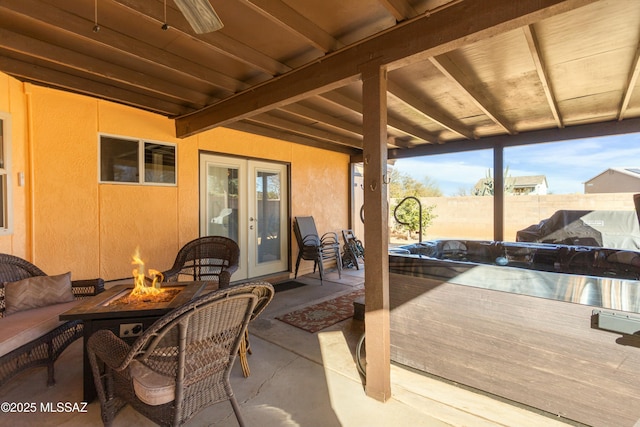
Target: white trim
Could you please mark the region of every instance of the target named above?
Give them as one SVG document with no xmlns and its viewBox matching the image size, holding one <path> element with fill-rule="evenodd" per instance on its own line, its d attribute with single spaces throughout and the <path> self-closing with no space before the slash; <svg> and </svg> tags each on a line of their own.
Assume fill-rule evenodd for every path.
<svg viewBox="0 0 640 427">
<path fill-rule="evenodd" d="M 289 264 L 289 256 L 288 247 L 290 239 L 289 222 L 289 168 L 287 163 L 262 159 L 249 158 L 217 153 L 200 152 L 199 163 L 200 236 L 209 235 L 209 226 L 214 213 L 208 211 L 207 186 L 208 166 L 233 169 L 238 170 L 238 189 L 237 242 L 241 250 L 239 267 L 232 277 L 233 281 L 249 279 L 268 274 L 286 271 Z M 250 219 L 256 216 L 256 193 L 255 176 L 258 170 L 277 173 L 281 176 L 280 225 L 280 258 L 276 260 L 259 262 L 257 254 L 258 240 L 256 225 Z M 228 235 L 227 237 L 236 238 Z"/>
<path fill-rule="evenodd" d="M 4 169 L 6 176 L 6 206 L 4 206 L 5 212 L 6 223 L 4 227 L 0 227 L 0 236 L 5 235 L 9 235 L 13 233 L 13 219 L 14 215 L 13 208 L 13 199 L 12 154 L 12 118 L 10 113 L 0 111 L 0 119 L 3 123 L 3 147 L 4 151 L 3 156 L 5 164 L 3 169 Z"/>
<path fill-rule="evenodd" d="M 178 144 L 174 143 L 149 139 L 143 138 L 120 135 L 99 132 L 97 140 L 98 160 L 98 184 L 128 185 L 158 186 L 162 187 L 178 187 Z M 130 141 L 137 141 L 138 145 L 138 182 L 103 181 L 101 177 L 102 176 L 101 169 L 102 165 L 101 150 L 101 137 L 105 137 Z M 151 182 L 145 181 L 145 165 L 144 156 L 146 143 L 161 145 L 174 148 L 174 168 L 175 182 L 171 183 Z"/>
</svg>

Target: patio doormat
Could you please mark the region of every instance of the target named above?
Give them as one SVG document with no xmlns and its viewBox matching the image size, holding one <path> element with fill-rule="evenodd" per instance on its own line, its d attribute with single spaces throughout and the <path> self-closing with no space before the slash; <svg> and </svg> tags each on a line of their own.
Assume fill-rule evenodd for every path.
<svg viewBox="0 0 640 427">
<path fill-rule="evenodd" d="M 281 292 L 293 289 L 300 287 L 305 286 L 305 284 L 297 281 L 285 281 L 287 282 L 278 283 L 273 285 L 274 287 L 275 292 Z"/>
<path fill-rule="evenodd" d="M 364 295 L 364 289 L 360 289 L 345 295 L 320 303 L 316 304 L 276 317 L 279 320 L 309 332 L 314 333 L 353 316 L 354 312 L 353 301 L 357 298 Z"/>
</svg>

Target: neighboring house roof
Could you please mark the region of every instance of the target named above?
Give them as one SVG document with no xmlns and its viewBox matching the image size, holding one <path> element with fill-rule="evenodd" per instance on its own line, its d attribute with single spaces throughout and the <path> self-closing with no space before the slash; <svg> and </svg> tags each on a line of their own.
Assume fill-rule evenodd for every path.
<svg viewBox="0 0 640 427">
<path fill-rule="evenodd" d="M 507 184 L 512 185 L 515 187 L 535 187 L 541 185 L 547 186 L 546 176 L 542 175 L 535 175 L 532 176 L 507 177 L 505 180 Z"/>
<path fill-rule="evenodd" d="M 636 178 L 640 179 L 640 165 L 635 167 L 617 167 L 609 168 L 605 170 L 597 175 L 585 181 L 585 184 L 594 180 L 603 175 L 609 171 L 614 171 L 626 175 Z"/>
</svg>

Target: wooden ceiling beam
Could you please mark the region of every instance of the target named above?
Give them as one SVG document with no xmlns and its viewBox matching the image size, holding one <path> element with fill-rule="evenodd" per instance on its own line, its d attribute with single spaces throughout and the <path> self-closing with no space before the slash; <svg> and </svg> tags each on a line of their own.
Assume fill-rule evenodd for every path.
<svg viewBox="0 0 640 427">
<path fill-rule="evenodd" d="M 4 72 L 17 78 L 52 88 L 51 82 L 52 78 L 57 82 L 54 88 L 120 103 L 126 103 L 131 106 L 144 110 L 153 112 L 167 116 L 174 116 L 190 111 L 190 107 L 170 102 L 154 97 L 141 94 L 134 94 L 130 91 L 107 84 L 100 83 L 92 80 L 87 80 L 79 76 L 60 72 L 49 68 L 45 68 L 30 63 L 22 62 L 6 56 L 0 55 L 0 67 Z M 84 90 L 77 90 L 80 86 Z"/>
<path fill-rule="evenodd" d="M 300 117 L 315 121 L 334 128 L 354 134 L 361 138 L 362 136 L 362 126 L 342 120 L 328 114 L 323 113 L 298 103 L 285 106 L 280 109 L 282 110 Z"/>
<path fill-rule="evenodd" d="M 405 140 L 400 138 L 392 137 L 388 137 L 387 141 L 388 145 L 392 148 L 394 147 L 398 148 L 407 149 L 412 147 L 416 144 L 412 144 Z"/>
<path fill-rule="evenodd" d="M 336 144 L 299 135 L 251 122 L 247 120 L 243 120 L 231 124 L 225 127 L 232 129 L 275 139 L 294 143 L 345 154 L 352 156 L 357 156 L 362 150 L 350 148 L 346 146 Z"/>
<path fill-rule="evenodd" d="M 361 116 L 363 113 L 362 108 L 362 104 L 361 100 L 350 97 L 343 94 L 338 91 L 332 91 L 318 95 L 325 100 L 330 102 L 338 108 L 343 108 L 356 113 Z"/>
<path fill-rule="evenodd" d="M 138 60 L 142 60 L 150 67 L 159 68 L 168 75 L 179 75 L 184 78 L 194 79 L 225 92 L 225 96 L 248 88 L 249 85 L 206 67 L 189 61 L 184 58 L 174 55 L 103 26 L 98 33 L 93 32 L 93 21 L 78 16 L 44 3 L 32 0 L 3 0 L 0 6 L 0 15 L 4 15 L 4 19 L 11 19 L 12 15 L 19 19 L 36 20 L 50 32 L 49 42 L 60 38 L 70 40 L 77 39 L 77 45 L 89 42 L 94 47 L 90 50 L 95 53 L 95 58 L 106 58 L 108 54 L 129 56 Z"/>
<path fill-rule="evenodd" d="M 418 127 L 411 125 L 400 119 L 394 116 L 390 115 L 387 120 L 387 123 L 389 127 L 404 134 L 429 143 L 437 143 L 438 141 L 437 137 Z M 332 91 L 321 95 L 323 98 L 332 102 L 337 106 L 346 107 L 362 116 L 362 106 L 360 101 L 357 101 L 338 92 Z"/>
<path fill-rule="evenodd" d="M 290 67 L 230 37 L 219 31 L 210 32 L 196 35 L 193 30 L 180 11 L 167 6 L 167 22 L 169 26 L 168 31 L 179 33 L 201 41 L 207 48 L 234 60 L 245 64 L 270 76 L 278 75 L 290 71 Z M 164 16 L 158 13 L 164 10 L 160 2 L 154 2 L 134 0 L 110 0 L 144 19 L 149 19 L 157 23 L 159 29 L 164 22 Z"/>
<path fill-rule="evenodd" d="M 282 27 L 303 38 L 314 47 L 325 53 L 335 51 L 345 45 L 319 27 L 312 21 L 302 15 L 280 0 L 239 0 L 244 4 L 256 11 L 271 21 Z"/>
<path fill-rule="evenodd" d="M 445 55 L 429 58 L 430 62 L 453 83 L 457 86 L 459 90 L 465 93 L 479 109 L 495 123 L 502 127 L 504 131 L 510 134 L 514 134 L 515 132 L 504 117 L 497 111 L 493 104 L 484 94 L 473 88 L 472 80 L 459 70 L 459 68 Z"/>
<path fill-rule="evenodd" d="M 438 143 L 440 142 L 437 137 L 421 128 L 414 125 L 409 124 L 403 120 L 399 119 L 393 115 L 389 115 L 387 119 L 387 124 L 389 127 L 407 135 L 428 143 Z"/>
<path fill-rule="evenodd" d="M 640 72 L 640 44 L 636 51 L 627 82 L 626 83 L 625 91 L 618 114 L 618 120 L 623 120 L 630 101 L 632 95 L 637 83 Z"/>
<path fill-rule="evenodd" d="M 374 62 L 380 65 L 387 65 L 389 70 L 444 53 L 491 36 L 521 27 L 592 2 L 594 0 L 521 0 L 517 2 L 510 0 L 487 0 L 482 2 L 467 1 L 455 3 L 438 11 L 412 19 L 348 47 L 327 55 L 313 62 L 195 112 L 176 119 L 176 136 L 184 137 L 216 127 L 221 126 L 337 88 L 358 80 L 364 64 Z"/>
<path fill-rule="evenodd" d="M 309 126 L 281 118 L 268 113 L 264 113 L 246 119 L 247 122 L 252 122 L 267 125 L 271 127 L 308 137 L 318 140 L 322 140 L 336 144 L 343 145 L 351 148 L 362 149 L 362 140 L 348 137 Z"/>
<path fill-rule="evenodd" d="M 85 55 L 68 49 L 49 44 L 43 41 L 23 36 L 4 29 L 0 28 L 0 49 L 15 53 L 18 57 L 23 56 L 33 59 L 38 62 L 53 64 L 63 70 L 69 68 L 69 74 L 81 75 L 86 81 L 95 79 L 114 82 L 114 86 L 119 84 L 123 88 L 130 88 L 130 90 L 173 99 L 175 103 L 189 105 L 194 109 L 200 108 L 212 101 L 211 96 L 169 83 L 165 80 L 126 68 L 95 58 L 87 59 Z"/>
<path fill-rule="evenodd" d="M 407 19 L 416 17 L 418 13 L 408 1 L 404 0 L 379 0 L 382 5 L 393 15 L 395 19 L 399 22 L 403 21 Z"/>
<path fill-rule="evenodd" d="M 544 62 L 543 57 L 539 43 L 535 33 L 534 25 L 523 26 L 524 34 L 528 44 L 530 52 L 532 56 L 538 76 L 543 88 L 548 104 L 556 122 L 556 125 L 560 128 L 564 127 L 563 121 L 560 115 L 555 95 L 550 81 L 548 78 L 548 73 Z"/>
<path fill-rule="evenodd" d="M 296 83 L 292 86 L 279 84 L 272 86 L 274 82 L 280 82 L 284 76 L 276 77 L 268 82 L 254 86 L 252 91 L 257 91 L 256 96 L 247 98 L 244 96 L 250 92 L 243 92 L 239 98 L 235 96 L 226 99 L 223 110 L 216 109 L 222 105 L 220 102 L 204 108 L 191 114 L 176 118 L 176 134 L 180 139 L 218 126 L 225 126 L 230 123 L 291 104 L 304 99 L 345 86 L 358 80 L 358 75 L 347 75 L 342 79 L 337 78 L 325 85 L 324 72 L 319 72 L 312 75 L 307 74 L 304 83 Z M 275 90 L 261 90 L 265 87 L 273 88 Z M 212 117 L 222 115 L 222 119 Z M 310 67 L 302 67 L 307 70 Z M 305 90 L 301 91 L 302 86 Z"/>
<path fill-rule="evenodd" d="M 412 108 L 426 118 L 451 131 L 467 139 L 475 139 L 474 133 L 458 123 L 435 110 L 434 106 L 428 105 L 408 90 L 403 88 L 395 82 L 388 80 L 387 85 L 389 93 L 390 93 L 404 103 Z"/>
</svg>

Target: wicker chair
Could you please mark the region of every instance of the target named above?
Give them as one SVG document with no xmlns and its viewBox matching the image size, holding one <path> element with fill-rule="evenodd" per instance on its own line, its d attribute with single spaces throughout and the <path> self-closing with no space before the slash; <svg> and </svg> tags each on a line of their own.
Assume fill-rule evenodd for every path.
<svg viewBox="0 0 640 427">
<path fill-rule="evenodd" d="M 317 266 L 318 267 L 321 283 L 323 283 L 324 262 L 329 260 L 335 260 L 339 275 L 341 278 L 342 265 L 340 253 L 340 245 L 336 232 L 328 232 L 320 236 L 316 228 L 315 222 L 313 217 L 310 216 L 306 217 L 295 217 L 294 231 L 299 249 L 296 264 L 295 275 L 296 279 L 301 259 L 314 261 L 314 274 Z"/>
<path fill-rule="evenodd" d="M 49 332 L 0 357 L 0 387 L 6 383 L 17 374 L 31 367 L 46 366 L 48 371 L 47 382 L 49 386 L 55 384 L 54 369 L 54 363 L 62 352 L 74 341 L 83 336 L 83 325 L 81 320 L 64 322 Z M 11 316 L 5 316 L 5 283 L 13 282 L 38 276 L 47 276 L 44 272 L 34 265 L 23 259 L 9 254 L 0 254 L 0 317 L 9 320 Z M 72 290 L 75 300 L 96 295 L 104 290 L 104 283 L 100 278 L 87 280 L 72 280 Z"/>
<path fill-rule="evenodd" d="M 236 242 L 229 238 L 222 236 L 206 236 L 195 239 L 184 245 L 179 252 L 172 268 L 163 273 L 166 282 L 184 281 L 210 281 L 215 282 L 213 286 L 208 285 L 206 291 L 225 288 L 229 286 L 232 275 L 238 268 L 240 250 Z M 240 346 L 239 355 L 244 376 L 248 377 L 250 373 L 247 357 L 251 352 L 247 331 L 245 339 Z"/>
<path fill-rule="evenodd" d="M 260 313 L 273 297 L 274 291 L 272 286 L 264 281 L 234 286 L 209 293 L 167 314 L 155 323 L 130 346 L 110 331 L 102 330 L 92 335 L 88 342 L 88 354 L 102 411 L 102 418 L 105 425 L 110 425 L 119 410 L 127 404 L 151 420 L 161 425 L 182 425 L 207 406 L 229 399 L 240 426 L 244 425 L 229 379 L 231 369 L 249 321 Z"/>
<path fill-rule="evenodd" d="M 163 273 L 166 282 L 182 281 L 208 281 L 213 280 L 218 281 L 220 290 L 229 286 L 231 276 L 238 268 L 240 250 L 236 242 L 226 237 L 220 236 L 205 236 L 193 240 L 182 247 L 176 257 L 173 267 Z"/>
</svg>

